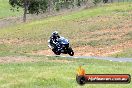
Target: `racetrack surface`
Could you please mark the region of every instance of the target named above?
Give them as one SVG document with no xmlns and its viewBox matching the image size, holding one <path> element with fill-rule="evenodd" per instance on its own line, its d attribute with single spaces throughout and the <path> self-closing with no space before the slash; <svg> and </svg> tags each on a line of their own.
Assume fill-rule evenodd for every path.
<svg viewBox="0 0 132 88">
<path fill-rule="evenodd" d="M 67 56 L 59 55 L 61 56 L 57 55 L 52 55 L 55 57 L 62 57 L 71 58 L 84 59 L 93 59 L 106 60 L 116 62 L 132 62 L 132 58 L 121 58 L 107 57 L 103 57 L 89 56 Z M 46 55 L 49 56 L 51 55 Z"/>
<path fill-rule="evenodd" d="M 83 52 L 84 54 L 79 54 L 77 51 L 76 54 L 73 56 L 66 55 L 64 54 L 58 55 L 54 55 L 54 53 L 49 49 L 47 50 L 43 50 L 36 52 L 35 52 L 31 54 L 38 55 L 50 56 L 53 57 L 51 56 L 56 57 L 60 57 L 71 58 L 84 59 L 93 59 L 106 60 L 116 62 L 132 62 L 132 58 L 117 58 L 113 57 L 103 56 L 99 55 L 101 56 L 95 56 L 97 55 L 90 56 L 89 54 L 85 54 L 87 52 Z"/>
</svg>

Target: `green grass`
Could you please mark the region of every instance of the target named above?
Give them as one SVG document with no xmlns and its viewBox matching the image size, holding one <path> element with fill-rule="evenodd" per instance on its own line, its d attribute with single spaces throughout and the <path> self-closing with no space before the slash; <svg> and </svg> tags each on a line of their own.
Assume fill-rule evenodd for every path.
<svg viewBox="0 0 132 88">
<path fill-rule="evenodd" d="M 112 88 L 110 87 L 119 88 L 130 88 L 132 85 L 132 83 L 128 84 L 87 84 L 83 86 L 78 85 L 75 80 L 77 68 L 81 65 L 83 64 L 83 67 L 86 71 L 86 73 L 91 74 L 131 74 L 132 76 L 132 68 L 131 70 L 132 63 L 122 63 L 106 61 L 90 59 L 75 59 L 61 58 L 53 57 L 47 59 L 51 60 L 55 60 L 53 61 L 60 60 L 64 60 L 73 61 L 68 63 L 56 62 L 45 62 L 46 57 L 34 57 L 34 58 L 43 60 L 41 62 L 29 63 L 30 62 L 24 63 L 14 63 L 4 64 L 0 64 L 0 75 L 1 73 L 0 82 L 0 87 L 3 88 L 44 88 L 81 88 L 79 87 L 84 88 Z"/>
<path fill-rule="evenodd" d="M 23 15 L 22 14 L 22 9 L 21 9 L 18 11 L 14 11 L 14 13 L 11 9 L 10 11 L 11 7 L 8 2 L 10 0 L 0 0 L 0 19 L 8 17 L 17 16 Z"/>
</svg>

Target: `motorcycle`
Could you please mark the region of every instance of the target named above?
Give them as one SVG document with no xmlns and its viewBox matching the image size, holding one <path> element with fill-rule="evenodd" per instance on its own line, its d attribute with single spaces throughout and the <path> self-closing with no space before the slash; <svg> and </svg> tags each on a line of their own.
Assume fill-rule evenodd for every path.
<svg viewBox="0 0 132 88">
<path fill-rule="evenodd" d="M 74 55 L 74 51 L 72 49 L 69 45 L 69 40 L 64 38 L 65 37 L 60 37 L 58 40 L 58 42 L 56 42 L 56 47 L 51 46 L 50 41 L 49 39 L 48 41 L 49 45 L 48 45 L 50 49 L 53 49 L 51 50 L 55 53 L 53 54 L 60 55 L 61 53 L 66 54 L 70 54 L 68 55 L 73 56 Z"/>
</svg>

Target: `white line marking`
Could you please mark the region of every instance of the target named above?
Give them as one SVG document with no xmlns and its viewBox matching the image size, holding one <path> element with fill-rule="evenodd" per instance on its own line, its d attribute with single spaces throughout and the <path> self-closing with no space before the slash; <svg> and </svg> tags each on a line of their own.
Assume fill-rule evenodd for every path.
<svg viewBox="0 0 132 88">
<path fill-rule="evenodd" d="M 75 57 L 73 58 L 77 58 L 79 57 Z"/>
</svg>

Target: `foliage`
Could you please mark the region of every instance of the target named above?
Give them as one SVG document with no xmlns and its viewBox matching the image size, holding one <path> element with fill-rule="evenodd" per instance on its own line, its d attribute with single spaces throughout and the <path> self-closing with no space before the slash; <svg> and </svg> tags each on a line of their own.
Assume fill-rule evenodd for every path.
<svg viewBox="0 0 132 88">
<path fill-rule="evenodd" d="M 28 13 L 31 14 L 37 14 L 43 12 L 45 12 L 48 6 L 47 0 L 9 0 L 9 4 L 13 7 L 19 9 L 19 7 L 24 8 L 25 4 L 27 7 Z"/>
<path fill-rule="evenodd" d="M 93 0 L 93 3 L 96 5 L 102 1 L 103 0 Z"/>
<path fill-rule="evenodd" d="M 107 3 L 109 1 L 107 0 L 103 0 L 104 3 Z"/>
</svg>

